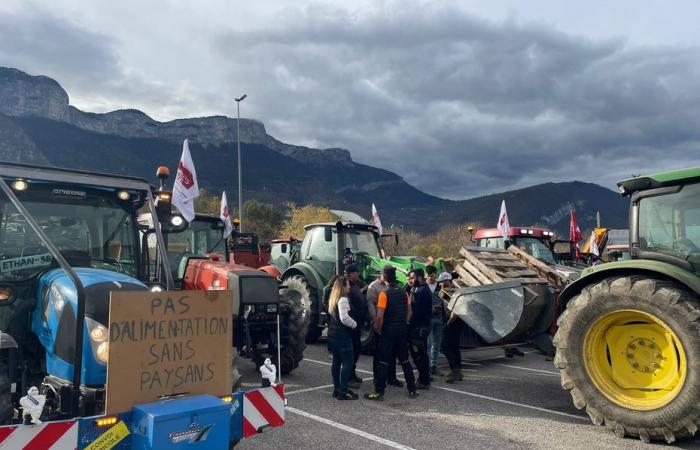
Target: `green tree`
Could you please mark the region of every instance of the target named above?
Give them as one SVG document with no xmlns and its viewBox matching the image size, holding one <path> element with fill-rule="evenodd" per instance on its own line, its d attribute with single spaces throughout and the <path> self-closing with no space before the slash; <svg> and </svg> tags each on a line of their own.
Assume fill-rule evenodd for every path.
<svg viewBox="0 0 700 450">
<path fill-rule="evenodd" d="M 287 214 L 287 219 L 282 228 L 281 236 L 288 237 L 294 237 L 300 239 L 304 237 L 304 226 L 315 223 L 334 222 L 338 219 L 331 212 L 329 208 L 312 205 L 308 205 L 300 207 L 293 203 L 286 203 L 289 210 Z"/>
<path fill-rule="evenodd" d="M 199 196 L 194 200 L 195 212 L 197 213 L 204 214 L 213 215 L 218 217 L 220 212 L 220 197 L 215 196 L 208 192 L 206 189 L 200 188 L 199 192 Z M 234 212 L 231 212 L 231 216 L 235 218 Z"/>
<path fill-rule="evenodd" d="M 243 210 L 243 228 L 244 232 L 256 232 L 261 242 L 268 242 L 280 236 L 280 232 L 282 227 L 284 217 L 282 212 L 278 210 L 271 204 L 261 202 L 254 200 L 249 200 L 244 203 Z"/>
</svg>

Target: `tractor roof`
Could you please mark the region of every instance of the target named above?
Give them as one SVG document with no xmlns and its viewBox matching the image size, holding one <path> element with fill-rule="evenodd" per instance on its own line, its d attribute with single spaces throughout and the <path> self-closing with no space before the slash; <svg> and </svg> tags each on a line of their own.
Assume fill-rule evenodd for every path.
<svg viewBox="0 0 700 450">
<path fill-rule="evenodd" d="M 46 181 L 61 183 L 89 185 L 119 189 L 146 190 L 151 191 L 151 185 L 145 180 L 141 178 L 123 176 L 114 174 L 98 173 L 78 170 L 12 163 L 6 162 L 0 162 L 0 176 L 11 178 L 19 178 L 27 180 Z"/>
<path fill-rule="evenodd" d="M 378 228 L 374 225 L 366 223 L 346 222 L 341 222 L 343 227 L 351 229 L 359 230 L 363 230 L 370 231 L 378 233 Z M 336 228 L 336 223 L 329 223 L 319 223 L 306 225 L 304 228 L 306 230 L 317 227 L 324 227 L 328 226 Z"/>
<path fill-rule="evenodd" d="M 509 237 L 529 237 L 550 239 L 555 234 L 544 228 L 534 227 L 514 227 L 510 227 Z M 474 234 L 474 239 L 499 238 L 503 237 L 499 228 L 492 228 L 490 229 L 483 229 L 477 230 Z"/>
<path fill-rule="evenodd" d="M 700 180 L 700 167 L 688 168 L 662 172 L 644 176 L 636 177 L 621 181 L 617 184 L 623 195 L 630 195 L 635 192 L 643 190 L 661 187 L 688 183 L 692 181 L 696 181 Z"/>
</svg>

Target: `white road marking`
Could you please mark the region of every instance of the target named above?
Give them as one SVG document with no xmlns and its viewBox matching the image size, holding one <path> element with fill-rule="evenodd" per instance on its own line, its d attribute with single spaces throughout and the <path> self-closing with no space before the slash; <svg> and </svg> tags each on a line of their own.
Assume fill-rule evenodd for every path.
<svg viewBox="0 0 700 450">
<path fill-rule="evenodd" d="M 496 363 L 492 364 L 495 365 L 505 367 L 522 370 L 530 371 L 539 373 L 544 374 L 550 376 L 554 376 L 558 377 L 561 375 L 557 372 L 549 371 L 538 369 L 529 368 L 511 365 Z"/>
<path fill-rule="evenodd" d="M 506 400 L 469 392 L 446 387 L 432 385 L 431 388 L 438 389 L 482 399 L 515 406 L 526 408 L 550 414 L 553 414 L 570 418 L 583 421 L 590 421 L 587 417 L 566 413 L 516 402 Z"/>
<path fill-rule="evenodd" d="M 415 450 L 410 447 L 389 440 L 348 426 L 301 410 L 287 406 L 286 411 L 305 417 L 341 430 L 350 433 L 363 437 L 370 440 L 396 449 L 405 450 Z"/>
<path fill-rule="evenodd" d="M 333 383 L 328 385 L 318 386 L 317 387 L 300 389 L 288 392 L 285 392 L 285 395 L 290 395 L 318 390 L 329 388 L 333 387 Z M 372 377 L 366 377 L 368 378 L 363 378 L 363 382 L 368 380 L 372 380 L 374 378 Z"/>
<path fill-rule="evenodd" d="M 332 364 L 328 362 L 321 361 L 307 358 L 305 357 L 301 362 L 306 361 L 324 365 L 331 366 Z M 357 370 L 356 368 L 356 372 L 360 372 L 369 374 L 373 374 L 373 372 L 364 370 L 362 370 L 358 368 Z"/>
</svg>

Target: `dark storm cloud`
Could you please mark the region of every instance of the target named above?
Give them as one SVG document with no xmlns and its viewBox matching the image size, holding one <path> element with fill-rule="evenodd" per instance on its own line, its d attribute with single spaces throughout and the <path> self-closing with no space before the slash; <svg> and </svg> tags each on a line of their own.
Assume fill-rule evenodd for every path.
<svg viewBox="0 0 700 450">
<path fill-rule="evenodd" d="M 93 30 L 74 21 L 26 4 L 14 13 L 0 12 L 0 65 L 17 68 L 33 75 L 44 75 L 55 79 L 68 93 L 72 101 L 76 96 L 93 99 L 94 103 L 110 105 L 108 109 L 140 107 L 149 110 L 148 106 L 160 105 L 173 96 L 172 87 L 148 80 L 137 72 L 125 69 L 120 59 L 120 44 L 119 37 Z"/>
<path fill-rule="evenodd" d="M 66 77 L 89 86 L 95 83 L 101 83 L 119 72 L 118 64 L 113 40 L 102 34 L 91 31 L 40 11 L 24 10 L 18 14 L 0 13 L 0 64 L 32 71 L 37 69 L 41 70 L 40 74 L 52 76 L 59 80 Z"/>
<path fill-rule="evenodd" d="M 642 48 L 621 40 L 595 41 L 538 26 L 507 22 L 498 24 L 481 20 L 452 7 L 380 3 L 371 12 L 351 13 L 343 9 L 317 6 L 287 10 L 266 28 L 251 32 L 232 32 L 218 37 L 216 46 L 227 60 L 238 62 L 231 69 L 239 81 L 258 86 L 255 102 L 260 102 L 270 129 L 290 141 L 315 140 L 322 145 L 347 147 L 358 161 L 394 170 L 419 188 L 443 196 L 461 198 L 543 182 L 579 179 L 612 186 L 616 179 L 641 172 L 700 162 L 700 51 L 696 48 Z"/>
</svg>

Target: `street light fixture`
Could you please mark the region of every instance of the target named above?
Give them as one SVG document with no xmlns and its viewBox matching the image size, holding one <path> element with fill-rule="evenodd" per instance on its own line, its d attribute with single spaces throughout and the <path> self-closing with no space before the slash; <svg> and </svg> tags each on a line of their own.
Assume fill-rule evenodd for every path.
<svg viewBox="0 0 700 450">
<path fill-rule="evenodd" d="M 247 94 L 243 94 L 240 98 L 234 98 L 237 104 L 237 136 L 238 170 L 238 197 L 239 195 L 238 208 L 239 214 L 238 214 L 240 226 L 239 224 L 239 232 L 242 231 L 242 217 L 243 213 L 242 190 L 242 177 L 241 158 L 240 135 L 240 102 L 247 98 Z"/>
</svg>

